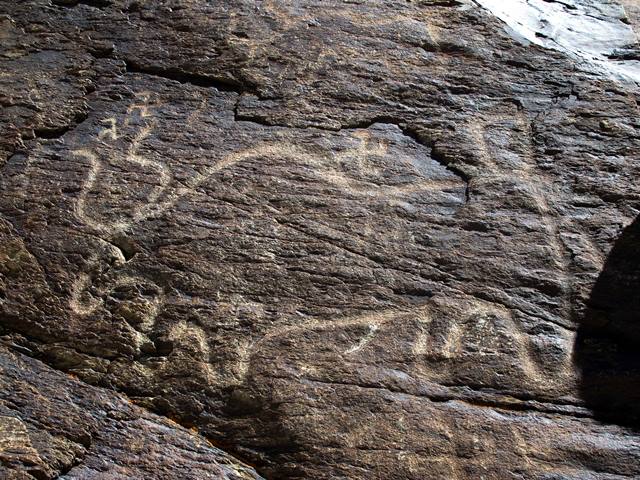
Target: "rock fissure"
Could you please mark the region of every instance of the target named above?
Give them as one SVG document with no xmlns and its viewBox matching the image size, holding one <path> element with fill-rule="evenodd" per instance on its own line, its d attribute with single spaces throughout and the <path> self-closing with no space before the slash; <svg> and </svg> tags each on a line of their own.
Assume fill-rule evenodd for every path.
<svg viewBox="0 0 640 480">
<path fill-rule="evenodd" d="M 404 390 L 391 388 L 387 386 L 343 382 L 314 379 L 301 379 L 304 381 L 328 385 L 338 385 L 351 386 L 365 389 L 382 390 L 391 393 L 416 397 L 423 398 L 436 403 L 443 403 L 455 401 L 460 402 L 479 407 L 486 407 L 501 410 L 505 410 L 521 412 L 533 411 L 553 415 L 563 415 L 571 417 L 584 418 L 593 418 L 592 413 L 588 410 L 572 404 L 550 403 L 540 402 L 533 400 L 522 399 L 509 395 L 510 399 L 502 399 L 475 398 L 463 395 L 447 394 L 414 393 Z M 467 385 L 454 385 L 457 387 L 467 388 Z M 473 391 L 479 394 L 488 393 L 477 390 Z M 504 394 L 500 393 L 499 396 L 504 398 Z M 454 387 L 450 384 L 445 387 Z"/>
<path fill-rule="evenodd" d="M 124 61 L 127 73 L 135 73 L 149 75 L 176 81 L 180 83 L 185 83 L 205 88 L 214 88 L 219 91 L 224 92 L 232 92 L 240 94 L 254 91 L 253 89 L 244 85 L 240 82 L 234 79 L 189 72 L 180 68 L 155 66 L 152 65 L 148 66 L 140 64 L 132 60 L 128 59 Z"/>
</svg>

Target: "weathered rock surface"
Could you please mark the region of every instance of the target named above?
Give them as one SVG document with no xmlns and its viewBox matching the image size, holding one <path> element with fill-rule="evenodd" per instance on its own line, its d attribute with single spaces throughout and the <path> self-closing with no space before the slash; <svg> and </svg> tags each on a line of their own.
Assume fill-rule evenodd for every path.
<svg viewBox="0 0 640 480">
<path fill-rule="evenodd" d="M 112 479 L 132 478 L 159 479 L 173 478 L 224 479 L 235 480 L 260 478 L 255 473 L 212 445 L 206 440 L 171 421 L 148 412 L 115 393 L 92 387 L 45 366 L 40 362 L 0 347 L 0 476 L 9 479 L 43 479 L 54 478 L 77 479 L 93 478 Z"/>
<path fill-rule="evenodd" d="M 0 2 L 3 63 L 0 124 L 0 322 L 4 342 L 19 353 L 2 355 L 4 418 L 0 431 L 3 465 L 14 474 L 50 478 L 71 467 L 66 478 L 101 478 L 97 464 L 111 467 L 115 478 L 203 478 L 253 474 L 202 440 L 207 438 L 254 465 L 265 478 L 473 478 L 608 479 L 640 476 L 639 255 L 640 186 L 638 88 L 632 78 L 606 74 L 577 57 L 524 41 L 485 9 L 467 1 L 186 1 L 83 0 L 6 2 Z M 637 68 L 634 44 L 617 60 Z M 158 418 L 156 413 L 198 430 L 202 438 Z M 630 9 L 623 28 L 638 28 L 637 10 Z M 91 388 L 54 370 L 71 373 Z M 139 455 L 127 445 L 146 445 Z"/>
</svg>

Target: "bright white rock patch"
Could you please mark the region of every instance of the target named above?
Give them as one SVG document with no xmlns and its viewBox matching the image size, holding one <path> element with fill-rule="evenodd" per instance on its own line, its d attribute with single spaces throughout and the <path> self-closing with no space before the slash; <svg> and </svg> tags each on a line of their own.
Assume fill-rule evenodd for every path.
<svg viewBox="0 0 640 480">
<path fill-rule="evenodd" d="M 623 81 L 632 81 L 640 84 L 640 61 L 632 59 L 613 59 L 619 52 L 638 48 L 638 39 L 632 27 L 626 23 L 624 8 L 611 0 L 565 0 L 561 1 L 529 0 L 475 0 L 477 4 L 481 5 L 507 24 L 510 28 L 529 42 L 548 48 L 562 51 L 589 64 L 593 68 Z"/>
</svg>

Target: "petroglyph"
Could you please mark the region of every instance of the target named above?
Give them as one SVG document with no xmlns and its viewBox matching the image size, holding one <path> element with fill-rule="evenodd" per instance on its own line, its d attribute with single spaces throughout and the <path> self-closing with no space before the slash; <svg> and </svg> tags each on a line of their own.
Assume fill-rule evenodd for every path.
<svg viewBox="0 0 640 480">
<path fill-rule="evenodd" d="M 477 156 L 483 168 L 479 175 L 492 181 L 515 183 L 514 195 L 518 196 L 523 206 L 527 206 L 529 211 L 538 216 L 543 231 L 548 239 L 547 247 L 556 272 L 560 272 L 558 279 L 563 285 L 570 285 L 570 263 L 567 250 L 560 233 L 558 214 L 548 199 L 560 197 L 551 181 L 537 168 L 531 123 L 527 116 L 514 106 L 510 113 L 492 113 L 480 121 L 475 120 L 467 125 L 467 129 L 477 150 Z M 563 307 L 567 313 L 570 306 L 570 299 L 565 297 Z"/>
<path fill-rule="evenodd" d="M 148 336 L 153 330 L 156 319 L 165 301 L 166 297 L 162 289 L 152 282 L 142 277 L 129 275 L 121 273 L 114 277 L 107 274 L 104 265 L 114 265 L 114 257 L 118 261 L 118 249 L 108 244 L 100 252 L 92 255 L 88 262 L 87 271 L 80 273 L 71 286 L 71 294 L 69 300 L 69 307 L 77 315 L 83 318 L 101 314 L 104 308 L 117 318 L 122 320 L 123 324 L 133 337 L 138 348 L 145 344 L 150 342 Z M 113 255 L 110 259 L 107 254 Z"/>
<path fill-rule="evenodd" d="M 72 285 L 71 294 L 69 305 L 73 312 L 81 316 L 88 316 L 97 310 L 102 303 L 99 299 L 94 297 L 89 291 L 92 284 L 92 280 L 90 275 L 86 273 L 81 273 Z"/>
<path fill-rule="evenodd" d="M 390 140 L 363 129 L 354 131 L 352 135 L 355 145 L 331 157 L 325 154 L 311 153 L 284 140 L 274 143 L 266 143 L 237 152 L 232 152 L 216 162 L 172 186 L 173 175 L 165 164 L 140 153 L 141 143 L 157 128 L 157 120 L 152 118 L 151 107 L 145 103 L 130 105 L 120 125 L 113 116 L 104 120 L 105 127 L 97 133 L 100 140 L 129 142 L 124 154 L 113 153 L 112 158 L 104 159 L 95 151 L 85 147 L 73 151 L 75 155 L 88 161 L 89 169 L 75 207 L 76 215 L 87 225 L 105 235 L 118 234 L 150 218 L 156 218 L 172 208 L 178 200 L 196 190 L 215 174 L 245 160 L 262 157 L 288 159 L 314 167 L 314 172 L 320 179 L 356 195 L 393 200 L 425 191 L 452 191 L 461 188 L 460 180 L 445 172 L 436 172 L 438 178 L 429 178 L 430 171 L 422 172 L 416 162 L 433 162 L 425 151 L 415 150 L 405 152 L 398 146 L 400 154 L 394 153 L 396 163 L 411 176 L 410 181 L 404 180 L 400 183 L 380 184 L 381 170 L 399 166 L 390 163 Z M 147 194 L 142 204 L 135 202 L 114 219 L 112 212 L 98 211 L 89 199 L 89 195 L 99 198 L 109 195 L 109 186 L 100 183 L 100 177 L 107 164 L 111 164 L 127 172 L 128 165 L 136 165 L 147 171 L 152 171 L 155 184 Z M 124 133 L 132 128 L 136 129 L 134 136 Z M 426 159 L 416 160 L 414 155 L 424 155 Z M 366 180 L 355 180 L 363 174 Z M 355 170 L 354 174 L 349 175 L 349 170 Z"/>
<path fill-rule="evenodd" d="M 261 144 L 228 154 L 204 167 L 195 168 L 191 176 L 172 186 L 173 176 L 165 165 L 140 154 L 140 146 L 158 125 L 145 102 L 130 106 L 124 119 L 119 123 L 113 118 L 107 118 L 98 136 L 101 141 L 129 142 L 122 161 L 157 172 L 157 183 L 147 197 L 147 201 L 116 221 L 108 222 L 87 207 L 88 192 L 95 188 L 104 163 L 97 154 L 85 148 L 75 151 L 77 155 L 89 160 L 90 168 L 75 211 L 89 225 L 104 234 L 114 235 L 139 223 L 172 210 L 180 199 L 192 194 L 218 173 L 245 161 L 264 159 L 290 160 L 308 167 L 311 175 L 350 194 L 378 201 L 392 201 L 423 192 L 459 191 L 463 195 L 465 183 L 432 159 L 427 149 L 403 137 L 390 125 L 345 131 L 345 148 L 337 152 L 297 146 L 283 135 L 280 140 Z M 210 380 L 236 382 L 248 374 L 254 356 L 267 341 L 297 333 L 335 331 L 354 326 L 365 328 L 362 337 L 341 353 L 350 356 L 365 352 L 378 335 L 388 335 L 386 326 L 390 321 L 410 317 L 420 319 L 411 349 L 414 356 L 421 359 L 422 371 L 431 376 L 433 367 L 423 362 L 448 362 L 450 366 L 467 360 L 500 356 L 509 348 L 521 361 L 521 371 L 533 378 L 541 378 L 541 371 L 532 355 L 529 337 L 518 329 L 513 319 L 502 310 L 477 304 L 464 313 L 469 321 L 462 324 L 451 324 L 445 329 L 435 330 L 428 306 L 413 311 L 393 310 L 331 320 L 311 319 L 300 324 L 275 327 L 254 343 L 239 344 L 233 369 L 225 365 L 218 373 L 211 367 L 208 357 L 210 353 L 205 332 L 196 325 L 179 323 L 170 334 L 179 345 L 190 343 L 200 358 L 207 359 L 201 371 Z M 144 282 L 142 278 L 122 276 L 117 282 L 111 281 L 95 287 L 90 274 L 84 273 L 78 277 L 70 301 L 71 309 L 82 317 L 92 315 L 100 308 L 106 308 L 126 321 L 138 335 L 140 345 L 147 341 L 165 299 L 162 292 L 148 298 L 138 295 L 117 299 L 117 294 Z M 525 116 L 519 116 L 515 119 L 504 117 L 493 117 L 481 124 L 470 126 L 471 135 L 476 139 L 482 161 L 496 177 L 515 178 L 528 188 L 540 215 L 547 217 L 553 212 L 536 185 L 543 183 L 535 174 L 534 155 L 530 145 L 514 157 L 505 158 L 499 146 L 487 141 L 486 133 L 494 124 L 502 122 L 508 126 L 501 131 L 509 133 L 502 141 L 507 143 L 514 130 L 531 133 Z M 546 223 L 550 236 L 555 232 L 552 223 Z M 136 131 L 133 136 L 125 133 L 133 127 Z"/>
<path fill-rule="evenodd" d="M 381 201 L 390 201 L 426 191 L 464 190 L 464 183 L 432 159 L 426 149 L 403 136 L 397 127 L 384 125 L 379 128 L 346 131 L 344 149 L 337 154 L 322 148 L 313 150 L 292 144 L 284 134 L 279 141 L 258 144 L 246 149 L 230 153 L 204 167 L 194 168 L 190 176 L 174 183 L 172 174 L 167 166 L 140 153 L 141 145 L 159 124 L 146 101 L 130 105 L 123 120 L 108 117 L 98 135 L 99 141 L 127 143 L 122 159 L 115 152 L 109 161 L 125 170 L 133 164 L 156 172 L 156 184 L 142 205 L 133 205 L 130 211 L 114 220 L 107 219 L 90 206 L 88 193 L 100 187 L 99 178 L 107 162 L 89 148 L 77 149 L 74 154 L 89 161 L 89 170 L 76 205 L 76 215 L 104 236 L 113 237 L 145 220 L 157 217 L 173 209 L 179 200 L 192 194 L 217 174 L 242 162 L 263 159 L 290 160 L 310 168 L 308 172 L 323 182 L 355 195 Z M 156 319 L 166 299 L 162 290 L 150 297 L 141 294 L 137 286 L 145 284 L 146 279 L 119 274 L 117 281 L 100 274 L 102 268 L 93 266 L 98 273 L 85 272 L 79 275 L 73 287 L 70 302 L 71 310 L 82 317 L 94 315 L 104 308 L 125 321 L 139 339 L 139 346 L 148 341 L 148 336 L 154 331 Z M 237 368 L 228 369 L 228 374 L 218 372 L 218 376 L 241 377 L 249 370 L 252 356 L 263 343 L 276 336 L 283 336 L 296 331 L 323 331 L 361 325 L 367 329 L 362 338 L 343 352 L 346 356 L 363 352 L 390 319 L 427 312 L 407 312 L 395 310 L 356 317 L 324 321 L 309 321 L 301 325 L 277 327 L 255 343 L 238 346 Z M 178 337 L 204 338 L 204 332 L 193 326 L 183 326 L 172 334 Z M 121 251 L 117 260 L 110 261 L 121 267 L 126 261 Z M 126 296 L 127 288 L 131 289 L 131 298 Z M 97 255 L 91 262 L 100 263 Z M 213 370 L 206 374 L 213 377 Z"/>
<path fill-rule="evenodd" d="M 103 234 L 113 234 L 121 231 L 132 225 L 131 213 L 116 220 L 105 220 L 105 212 L 96 211 L 88 206 L 88 196 L 93 189 L 98 190 L 100 196 L 109 190 L 107 185 L 98 184 L 100 174 L 108 163 L 122 167 L 128 162 L 152 171 L 157 182 L 148 195 L 146 199 L 147 204 L 154 204 L 170 184 L 172 177 L 171 172 L 162 162 L 151 159 L 139 154 L 141 144 L 153 131 L 158 124 L 154 119 L 147 120 L 151 115 L 150 108 L 147 103 L 137 103 L 129 106 L 121 126 L 114 117 L 104 119 L 105 128 L 101 129 L 98 134 L 98 140 L 109 139 L 113 141 L 127 138 L 127 130 L 133 124 L 137 130 L 131 139 L 122 160 L 118 160 L 118 153 L 114 154 L 108 159 L 100 159 L 97 153 L 87 148 L 78 149 L 72 152 L 76 156 L 84 158 L 89 161 L 89 171 L 76 204 L 76 215 L 88 225 Z M 137 96 L 148 102 L 149 93 L 142 93 Z"/>
<path fill-rule="evenodd" d="M 208 385 L 211 385 L 219 383 L 218 375 L 210 363 L 210 349 L 206 332 L 199 326 L 185 321 L 181 321 L 175 325 L 171 329 L 168 336 L 173 346 L 172 355 L 176 356 L 186 357 L 185 361 L 191 370 L 189 373 L 195 372 L 202 376 Z"/>
<path fill-rule="evenodd" d="M 357 344 L 346 350 L 343 354 L 352 354 L 360 351 L 370 343 L 378 332 L 387 324 L 392 321 L 400 321 L 405 318 L 414 319 L 428 316 L 429 306 L 421 306 L 416 308 L 407 310 L 391 309 L 378 312 L 373 312 L 351 317 L 340 317 L 333 319 L 312 318 L 296 325 L 287 325 L 274 328 L 248 348 L 245 362 L 250 363 L 253 356 L 259 351 L 261 346 L 273 339 L 286 337 L 294 333 L 332 331 L 337 331 L 348 327 L 363 326 L 367 328 L 367 332 Z"/>
<path fill-rule="evenodd" d="M 129 227 L 149 218 L 155 217 L 169 210 L 182 198 L 188 195 L 201 186 L 214 175 L 243 161 L 262 157 L 284 159 L 289 159 L 315 167 L 316 174 L 322 179 L 357 194 L 380 197 L 389 197 L 405 195 L 424 190 L 441 190 L 447 188 L 459 186 L 460 180 L 425 180 L 402 186 L 384 186 L 361 184 L 339 171 L 325 166 L 328 162 L 328 157 L 313 155 L 306 150 L 286 142 L 280 143 L 266 143 L 238 152 L 234 152 L 182 182 L 181 186 L 171 190 L 164 195 L 162 200 L 142 206 L 134 213 L 130 222 L 121 224 L 121 227 Z M 382 155 L 388 151 L 384 142 L 371 145 L 370 134 L 366 132 L 356 132 L 355 137 L 362 140 L 361 144 L 353 150 L 344 154 L 357 158 L 364 169 L 368 159 L 375 155 Z M 411 164 L 407 161 L 407 168 Z"/>
<path fill-rule="evenodd" d="M 358 343 L 344 352 L 346 354 L 352 354 L 357 352 L 363 349 L 368 343 L 372 341 L 375 335 L 379 328 L 376 324 L 372 324 L 368 326 L 368 331 L 361 339 Z"/>
<path fill-rule="evenodd" d="M 566 379 L 569 374 L 571 351 L 571 332 L 562 333 L 563 342 L 550 344 L 539 342 L 536 336 L 531 336 L 522 329 L 510 310 L 501 305 L 469 298 L 461 298 L 454 302 L 445 302 L 437 301 L 432 307 L 430 316 L 432 320 L 419 329 L 414 342 L 412 352 L 418 361 L 416 365 L 418 372 L 431 379 L 444 381 L 464 372 L 465 366 L 471 361 L 480 374 L 483 370 L 487 381 L 498 381 L 511 367 L 528 381 L 538 383 L 542 386 L 552 378 L 556 380 Z M 548 352 L 554 352 L 548 366 L 544 361 Z M 557 354 L 559 350 L 563 352 L 563 361 L 559 365 Z M 459 322 L 450 322 L 452 315 L 463 320 Z M 505 378 L 508 384 L 511 379 Z M 506 370 L 500 374 L 501 368 Z"/>
<path fill-rule="evenodd" d="M 479 159 L 485 170 L 482 174 L 501 179 L 515 181 L 524 187 L 523 191 L 534 200 L 535 209 L 539 214 L 549 215 L 551 211 L 546 199 L 549 193 L 541 186 L 549 184 L 542 177 L 541 173 L 537 171 L 533 143 L 533 135 L 530 122 L 526 115 L 514 107 L 511 113 L 498 113 L 490 114 L 483 120 L 474 119 L 467 127 L 473 141 L 478 151 Z"/>
<path fill-rule="evenodd" d="M 375 137 L 370 130 L 356 130 L 351 136 L 358 141 L 357 146 L 346 150 L 335 155 L 334 162 L 329 167 L 321 166 L 317 169 L 322 178 L 347 191 L 355 194 L 392 200 L 408 196 L 425 191 L 442 191 L 459 189 L 462 198 L 464 188 L 462 182 L 439 165 L 434 169 L 435 162 L 426 152 L 421 150 L 406 152 L 400 148 L 392 154 L 390 150 L 391 144 L 389 138 Z M 403 173 L 412 175 L 411 181 L 399 185 L 395 184 L 377 184 L 392 168 L 400 168 Z M 385 157 L 393 157 L 393 164 L 385 163 Z M 352 176 L 348 174 L 349 170 L 356 170 Z M 431 168 L 421 165 L 432 163 Z M 356 177 L 364 179 L 356 181 Z"/>
<path fill-rule="evenodd" d="M 462 349 L 461 334 L 461 329 L 459 325 L 455 324 L 450 324 L 448 329 L 445 334 L 427 329 L 420 328 L 416 336 L 412 352 L 414 356 L 426 358 L 437 361 L 454 359 Z"/>
<path fill-rule="evenodd" d="M 119 276 L 108 293 L 107 302 L 112 313 L 119 315 L 138 331 L 145 334 L 150 333 L 155 324 L 155 321 L 161 307 L 165 300 L 165 296 L 162 290 L 158 286 L 146 279 L 140 277 L 126 276 Z"/>
<path fill-rule="evenodd" d="M 130 126 L 131 122 L 136 116 L 143 119 L 151 116 L 148 103 L 151 97 L 151 92 L 140 92 L 136 94 L 136 98 L 141 100 L 146 103 L 135 103 L 130 105 L 127 109 L 126 114 L 122 123 L 122 127 L 118 127 L 116 117 L 108 117 L 101 122 L 108 127 L 99 131 L 98 137 L 101 141 L 104 138 L 109 138 L 113 140 L 117 140 L 127 134 L 126 133 L 120 134 L 119 131 L 120 128 L 125 129 Z"/>
<path fill-rule="evenodd" d="M 314 52 L 306 57 L 311 60 L 297 64 L 289 62 L 282 64 L 272 59 L 271 49 L 273 44 L 285 44 L 292 40 L 288 33 L 297 28 L 306 28 L 310 22 L 314 21 L 312 16 L 292 13 L 288 9 L 270 1 L 266 1 L 260 6 L 279 22 L 279 30 L 274 30 L 271 25 L 265 25 L 267 31 L 263 31 L 263 35 L 258 39 L 235 34 L 239 31 L 243 32 L 247 27 L 242 23 L 246 20 L 244 16 L 232 15 L 228 23 L 228 29 L 231 34 L 229 38 L 232 43 L 243 50 L 248 61 L 270 62 L 269 79 L 280 88 L 287 78 L 300 78 L 300 73 L 314 66 L 318 66 L 323 63 L 323 59 L 327 54 L 327 47 L 315 44 L 307 44 L 307 48 Z"/>
<path fill-rule="evenodd" d="M 250 29 L 248 23 L 251 18 L 243 15 L 232 14 L 228 22 L 229 40 L 239 50 L 243 52 L 247 62 L 254 62 L 264 64 L 263 72 L 251 72 L 262 77 L 262 81 L 277 90 L 281 90 L 286 82 L 299 82 L 312 71 L 321 72 L 339 65 L 347 59 L 357 59 L 362 63 L 385 67 L 389 73 L 406 68 L 406 62 L 399 59 L 389 59 L 389 55 L 381 55 L 379 51 L 371 50 L 365 52 L 357 46 L 357 42 L 341 40 L 337 38 L 331 42 L 318 42 L 314 35 L 309 36 L 305 35 L 310 26 L 320 29 L 325 21 L 338 23 L 350 37 L 358 37 L 362 35 L 374 35 L 378 37 L 385 37 L 401 43 L 407 41 L 430 52 L 436 52 L 441 63 L 447 63 L 449 55 L 438 51 L 442 35 L 425 14 L 416 19 L 407 13 L 393 16 L 358 13 L 351 14 L 341 9 L 322 11 L 321 15 L 293 5 L 284 6 L 269 2 L 265 2 L 260 5 L 278 25 L 275 29 L 273 22 L 265 22 L 260 36 L 248 36 L 243 33 Z M 295 62 L 287 61 L 281 56 L 273 56 L 273 46 L 277 45 L 284 50 L 288 50 L 297 43 L 303 44 L 307 55 Z M 415 62 L 423 62 L 423 51 L 416 47 L 412 52 Z M 345 64 L 345 68 L 353 68 L 353 63 Z"/>
<path fill-rule="evenodd" d="M 458 327 L 451 330 L 448 345 L 451 352 L 451 358 L 471 357 L 476 361 L 492 363 L 494 358 L 512 356 L 519 359 L 519 366 L 526 377 L 532 380 L 539 379 L 541 375 L 538 367 L 531 357 L 528 345 L 529 340 L 526 336 L 518 327 L 510 311 L 493 305 L 478 303 L 465 312 L 468 320 Z M 477 357 L 487 357 L 486 361 Z"/>
</svg>

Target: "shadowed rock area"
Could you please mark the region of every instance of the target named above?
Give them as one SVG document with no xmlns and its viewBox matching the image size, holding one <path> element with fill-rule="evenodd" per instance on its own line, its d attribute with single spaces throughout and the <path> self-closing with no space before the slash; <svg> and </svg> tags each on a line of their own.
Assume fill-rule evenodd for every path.
<svg viewBox="0 0 640 480">
<path fill-rule="evenodd" d="M 636 428 L 640 427 L 640 223 L 640 217 L 625 229 L 617 240 L 592 291 L 583 323 L 578 332 L 576 344 L 576 364 L 583 370 L 582 396 L 603 419 Z"/>
<path fill-rule="evenodd" d="M 640 477 L 640 433 L 638 428 L 638 218 L 640 207 L 640 122 L 636 81 L 638 9 L 631 1 L 519 1 L 542 12 L 525 37 L 492 2 L 424 0 L 410 1 L 0 0 L 0 341 L 0 467 L 7 478 L 526 479 L 619 479 Z M 566 35 L 560 50 L 553 46 L 552 28 L 540 20 L 558 10 L 576 26 L 584 14 L 599 25 L 602 50 L 586 50 Z M 611 27 L 612 49 L 607 48 L 606 29 Z"/>
</svg>

